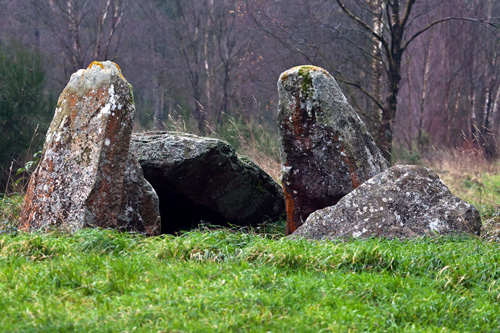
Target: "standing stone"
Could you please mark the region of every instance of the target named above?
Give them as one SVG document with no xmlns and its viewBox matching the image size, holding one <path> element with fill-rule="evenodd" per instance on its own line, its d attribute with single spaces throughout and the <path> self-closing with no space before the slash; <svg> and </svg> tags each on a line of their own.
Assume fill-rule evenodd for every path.
<svg viewBox="0 0 500 333">
<path fill-rule="evenodd" d="M 287 215 L 287 234 L 291 234 L 300 227 L 311 213 L 317 210 L 334 204 L 365 181 L 388 168 L 388 164 L 377 147 L 364 124 L 348 103 L 334 78 L 322 68 L 311 66 L 299 66 L 282 73 L 278 82 L 279 101 L 278 112 L 278 121 L 280 136 L 280 150 L 282 165 L 282 183 L 285 195 Z"/>
<path fill-rule="evenodd" d="M 467 233 L 479 235 L 481 224 L 480 215 L 476 208 L 453 195 L 447 187 L 432 170 L 419 166 L 396 165 L 368 180 L 363 184 L 341 199 L 336 205 L 319 210 L 311 214 L 303 225 L 291 236 L 292 238 L 303 237 L 317 240 L 324 239 L 334 239 L 363 238 L 379 236 L 394 239 L 400 239 L 459 233 Z"/>
<path fill-rule="evenodd" d="M 126 231 L 136 231 L 152 235 L 159 233 L 160 223 L 158 199 L 154 191 L 144 178 L 138 162 L 128 153 L 135 109 L 133 101 L 132 87 L 124 78 L 118 66 L 114 62 L 93 62 L 86 70 L 80 70 L 73 75 L 59 98 L 54 118 L 48 131 L 42 157 L 37 168 L 31 177 L 21 213 L 21 229 L 26 230 L 45 230 L 56 227 L 74 231 L 84 227 L 110 227 Z"/>
</svg>

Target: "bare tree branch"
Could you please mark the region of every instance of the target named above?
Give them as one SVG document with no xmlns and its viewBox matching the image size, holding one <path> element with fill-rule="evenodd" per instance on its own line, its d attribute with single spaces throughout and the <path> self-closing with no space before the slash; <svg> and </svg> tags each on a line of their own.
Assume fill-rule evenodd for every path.
<svg viewBox="0 0 500 333">
<path fill-rule="evenodd" d="M 377 100 L 375 97 L 362 87 L 360 83 L 356 82 L 349 81 L 344 79 L 339 79 L 340 82 L 351 86 L 355 87 L 366 96 L 371 100 L 382 110 L 384 110 L 385 109 L 381 101 Z"/>
<path fill-rule="evenodd" d="M 476 19 L 464 17 L 448 17 L 433 22 L 428 25 L 427 26 L 416 33 L 406 42 L 402 48 L 402 50 L 406 50 L 411 42 L 417 38 L 419 36 L 436 25 L 437 25 L 444 22 L 456 20 L 466 21 L 470 22 L 487 24 L 497 29 L 499 29 L 497 25 L 489 21 L 480 19 Z"/>
<path fill-rule="evenodd" d="M 401 26 L 402 28 L 406 27 L 407 22 L 409 18 L 413 6 L 416 0 L 408 0 L 407 4 L 406 5 L 402 20 L 401 21 Z"/>
</svg>

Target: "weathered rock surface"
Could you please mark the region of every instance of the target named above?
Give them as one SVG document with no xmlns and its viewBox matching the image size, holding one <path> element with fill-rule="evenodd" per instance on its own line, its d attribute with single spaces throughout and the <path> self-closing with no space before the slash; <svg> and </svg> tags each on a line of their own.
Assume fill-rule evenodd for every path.
<svg viewBox="0 0 500 333">
<path fill-rule="evenodd" d="M 115 224 L 113 226 L 109 221 L 106 227 L 112 228 L 125 231 L 133 231 L 142 233 L 150 236 L 161 235 L 161 220 L 159 206 L 159 199 L 154 189 L 151 185 L 144 177 L 142 169 L 134 156 L 129 152 L 125 166 L 125 170 L 123 186 L 119 211 L 120 215 L 114 220 Z"/>
<path fill-rule="evenodd" d="M 388 168 L 388 164 L 377 147 L 364 124 L 348 103 L 334 78 L 323 69 L 312 66 L 299 66 L 282 73 L 278 82 L 279 101 L 278 112 L 278 121 L 280 136 L 280 149 L 282 164 L 282 184 L 286 199 L 287 221 L 287 234 L 293 233 L 306 219 L 314 211 L 334 204 L 365 181 Z"/>
<path fill-rule="evenodd" d="M 21 215 L 21 228 L 25 230 L 49 229 L 53 227 L 60 227 L 74 231 L 84 227 L 110 227 L 130 231 L 137 231 L 152 235 L 159 233 L 160 221 L 157 196 L 152 188 L 142 176 L 142 171 L 137 163 L 129 154 L 129 146 L 135 109 L 133 101 L 132 88 L 122 75 L 117 65 L 108 61 L 92 63 L 87 70 L 80 70 L 73 75 L 59 98 L 54 118 L 48 131 L 42 157 L 30 180 Z"/>
<path fill-rule="evenodd" d="M 131 152 L 137 157 L 146 178 L 156 190 L 160 199 L 160 208 L 162 219 L 162 233 L 171 233 L 197 225 L 201 220 L 216 224 L 255 225 L 284 215 L 284 202 L 282 188 L 268 175 L 250 160 L 238 158 L 232 146 L 220 140 L 173 132 L 151 132 L 132 135 Z"/>
<path fill-rule="evenodd" d="M 454 196 L 434 172 L 426 168 L 418 166 L 405 166 L 397 165 L 375 176 L 344 197 L 335 205 L 312 213 L 307 220 L 291 237 L 304 237 L 314 239 L 328 239 L 358 237 L 363 238 L 377 236 L 402 239 L 428 235 L 459 233 L 479 234 L 481 226 L 480 216 L 475 207 Z"/>
</svg>

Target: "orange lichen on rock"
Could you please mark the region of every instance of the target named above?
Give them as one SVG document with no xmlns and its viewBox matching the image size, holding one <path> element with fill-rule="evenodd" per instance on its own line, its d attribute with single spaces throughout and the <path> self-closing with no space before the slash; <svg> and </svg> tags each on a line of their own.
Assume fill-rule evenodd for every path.
<svg viewBox="0 0 500 333">
<path fill-rule="evenodd" d="M 91 62 L 87 68 L 87 70 L 92 68 L 94 65 L 98 66 L 103 70 L 104 70 L 104 66 L 103 62 L 99 61 L 93 61 L 92 64 Z M 118 70 L 118 72 L 121 78 L 124 79 L 122 72 L 119 66 L 119 65 L 114 62 L 108 62 L 114 65 Z"/>
<path fill-rule="evenodd" d="M 102 69 L 104 69 L 104 67 L 102 63 L 103 62 L 98 61 L 94 61 L 86 68 L 89 69 L 93 66 L 96 65 L 100 67 Z"/>
<path fill-rule="evenodd" d="M 283 186 L 283 191 L 285 196 L 286 212 L 287 218 L 286 229 L 285 234 L 288 235 L 293 234 L 298 227 L 302 224 L 302 222 L 296 208 L 294 197 L 286 190 L 286 186 Z"/>
</svg>

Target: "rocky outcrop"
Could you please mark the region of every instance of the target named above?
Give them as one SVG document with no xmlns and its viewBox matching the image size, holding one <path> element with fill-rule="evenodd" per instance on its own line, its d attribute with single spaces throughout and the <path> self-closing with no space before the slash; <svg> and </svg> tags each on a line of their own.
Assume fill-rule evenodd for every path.
<svg viewBox="0 0 500 333">
<path fill-rule="evenodd" d="M 397 165 L 375 176 L 341 199 L 336 205 L 312 213 L 307 220 L 291 237 L 304 237 L 313 239 L 362 238 L 377 236 L 400 239 L 428 235 L 459 233 L 479 234 L 481 226 L 480 216 L 475 207 L 464 202 L 452 194 L 446 186 L 432 170 L 418 166 L 401 166 Z"/>
<path fill-rule="evenodd" d="M 280 136 L 280 149 L 282 164 L 282 184 L 286 199 L 287 221 L 287 234 L 292 233 L 303 224 L 309 214 L 317 210 L 334 204 L 365 181 L 387 168 L 388 164 L 377 147 L 364 124 L 348 103 L 334 78 L 323 69 L 312 66 L 299 66 L 282 73 L 278 82 L 279 101 L 278 112 L 278 121 Z"/>
<path fill-rule="evenodd" d="M 197 225 L 201 220 L 216 224 L 254 225 L 283 216 L 284 210 L 284 202 L 282 188 L 268 175 L 250 160 L 238 158 L 232 146 L 220 140 L 180 133 L 158 132 L 151 132 L 132 135 L 131 151 L 137 158 L 144 172 L 146 179 L 152 184 L 159 196 L 162 221 L 162 233 L 171 233 Z"/>
<path fill-rule="evenodd" d="M 159 234 L 160 222 L 157 195 L 144 178 L 138 164 L 128 153 L 135 109 L 133 101 L 132 87 L 124 78 L 117 65 L 108 61 L 92 63 L 86 70 L 80 70 L 73 75 L 59 98 L 55 114 L 47 134 L 42 157 L 36 170 L 30 180 L 21 215 L 21 228 L 25 230 L 36 230 L 57 227 L 74 231 L 86 227 L 110 227 L 130 231 L 137 231 L 151 235 Z"/>
</svg>

